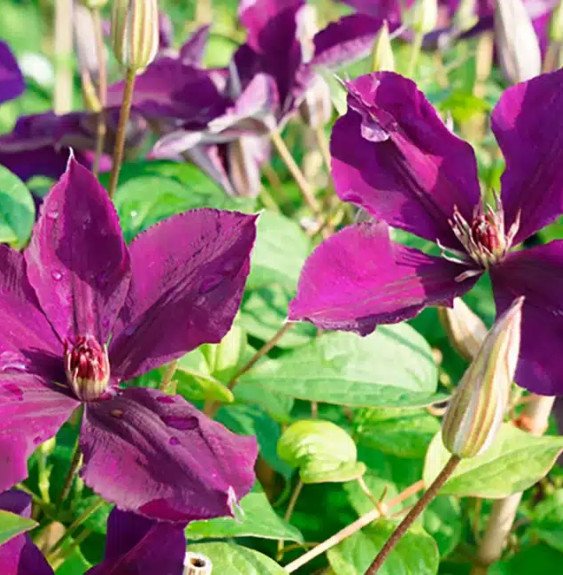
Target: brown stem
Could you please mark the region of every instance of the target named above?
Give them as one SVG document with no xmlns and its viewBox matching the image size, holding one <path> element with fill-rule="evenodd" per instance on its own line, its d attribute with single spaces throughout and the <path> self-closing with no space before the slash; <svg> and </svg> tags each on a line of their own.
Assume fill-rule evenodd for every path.
<svg viewBox="0 0 563 575">
<path fill-rule="evenodd" d="M 500 559 L 508 536 L 510 532 L 523 494 L 519 492 L 499 500 L 494 501 L 485 533 L 478 547 L 475 564 L 470 575 L 485 575 L 490 565 Z M 534 435 L 542 435 L 547 427 L 549 417 L 555 398 L 550 396 L 540 396 L 534 394 L 524 408 L 521 415 L 516 421 L 519 427 Z"/>
<path fill-rule="evenodd" d="M 136 73 L 135 69 L 129 69 L 126 74 L 124 91 L 123 96 L 116 136 L 109 187 L 108 191 L 110 198 L 113 198 L 117 185 L 123 159 L 127 125 L 130 113 L 132 102 L 135 83 Z"/>
<path fill-rule="evenodd" d="M 98 62 L 98 97 L 101 108 L 97 115 L 95 156 L 93 164 L 93 174 L 98 175 L 100 159 L 104 149 L 106 130 L 105 108 L 107 101 L 107 68 L 105 54 L 105 49 L 103 35 L 102 22 L 99 7 L 92 9 L 92 16 L 94 27 L 97 60 Z"/>
<path fill-rule="evenodd" d="M 307 552 L 300 557 L 286 565 L 285 569 L 288 573 L 292 573 L 347 538 L 351 536 L 380 517 L 380 513 L 377 509 L 373 509 L 359 518 L 355 521 L 312 549 Z M 424 482 L 420 480 L 406 489 L 395 497 L 384 503 L 384 509 L 390 509 L 398 505 L 424 488 Z"/>
<path fill-rule="evenodd" d="M 451 475 L 460 462 L 460 458 L 456 455 L 452 455 L 449 460 L 433 482 L 414 506 L 397 527 L 386 542 L 364 575 L 375 575 L 381 567 L 389 554 L 426 507 L 436 496 L 443 485 Z"/>
<path fill-rule="evenodd" d="M 304 485 L 301 479 L 299 479 L 292 493 L 291 497 L 289 501 L 288 506 L 284 515 L 284 521 L 289 522 L 292 516 L 298 499 Z M 283 558 L 284 550 L 284 540 L 279 538 L 278 543 L 277 561 L 279 561 Z"/>
<path fill-rule="evenodd" d="M 305 202 L 315 216 L 320 215 L 321 210 L 313 189 L 303 174 L 303 173 L 290 152 L 278 131 L 274 130 L 270 135 L 273 144 L 297 184 Z"/>
</svg>

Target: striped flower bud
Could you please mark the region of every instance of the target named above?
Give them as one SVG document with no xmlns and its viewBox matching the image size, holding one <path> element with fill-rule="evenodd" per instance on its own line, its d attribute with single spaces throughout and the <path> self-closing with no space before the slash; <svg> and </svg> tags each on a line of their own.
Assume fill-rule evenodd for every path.
<svg viewBox="0 0 563 575">
<path fill-rule="evenodd" d="M 505 0 L 497 3 L 494 18 L 495 32 L 500 66 L 507 80 L 512 83 L 522 82 L 540 74 L 542 62 L 539 43 L 530 18 L 522 0 Z"/>
<path fill-rule="evenodd" d="M 394 55 L 392 49 L 388 26 L 386 20 L 383 24 L 376 37 L 373 52 L 372 67 L 373 71 L 389 71 L 393 72 L 395 69 L 395 64 Z"/>
<path fill-rule="evenodd" d="M 502 423 L 508 403 L 510 388 L 514 375 L 519 354 L 521 313 L 523 298 L 518 298 L 511 306 L 495 323 L 487 335 L 475 358 L 467 370 L 452 397 L 442 424 L 442 438 L 445 446 L 452 454 L 462 458 L 473 457 L 485 451 L 493 441 Z"/>
<path fill-rule="evenodd" d="M 141 72 L 154 60 L 159 46 L 159 28 L 158 5 L 157 0 L 114 0 L 111 24 L 113 49 L 117 60 L 125 69 Z"/>
<path fill-rule="evenodd" d="M 450 343 L 462 357 L 470 361 L 475 358 L 487 334 L 487 329 L 483 322 L 460 298 L 456 298 L 453 303 L 453 307 L 449 308 L 443 307 L 438 310 L 440 320 L 447 334 Z"/>
<path fill-rule="evenodd" d="M 477 24 L 478 20 L 477 8 L 476 4 L 478 0 L 461 0 L 461 1 L 454 15 L 453 21 L 454 27 L 457 32 L 464 32 L 470 29 Z"/>
<path fill-rule="evenodd" d="M 414 31 L 419 34 L 426 34 L 432 31 L 436 28 L 438 19 L 438 5 L 437 0 L 417 0 L 411 10 L 412 10 L 411 26 Z"/>
</svg>

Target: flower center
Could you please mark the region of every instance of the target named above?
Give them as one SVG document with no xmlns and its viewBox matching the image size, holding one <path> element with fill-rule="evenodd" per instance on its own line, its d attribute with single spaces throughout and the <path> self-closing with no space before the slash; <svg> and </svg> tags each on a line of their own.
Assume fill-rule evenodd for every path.
<svg viewBox="0 0 563 575">
<path fill-rule="evenodd" d="M 485 207 L 481 204 L 475 208 L 471 222 L 467 222 L 455 206 L 454 211 L 450 224 L 456 236 L 465 249 L 466 253 L 483 268 L 487 268 L 503 259 L 511 245 L 519 225 L 518 219 L 512 226 L 509 231 L 505 234 L 504 214 L 499 200 L 497 211 L 489 206 Z"/>
<path fill-rule="evenodd" d="M 110 375 L 110 369 L 107 351 L 104 345 L 103 348 L 93 336 L 79 336 L 74 344 L 65 341 L 64 364 L 68 384 L 79 399 L 85 401 L 92 401 L 100 398 L 107 389 Z"/>
</svg>

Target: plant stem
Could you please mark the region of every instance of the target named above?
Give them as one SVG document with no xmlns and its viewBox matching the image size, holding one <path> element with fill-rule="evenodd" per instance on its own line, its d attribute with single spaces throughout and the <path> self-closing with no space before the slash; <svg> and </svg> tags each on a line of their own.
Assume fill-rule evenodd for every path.
<svg viewBox="0 0 563 575">
<path fill-rule="evenodd" d="M 172 385 L 172 380 L 177 368 L 178 362 L 176 359 L 166 366 L 160 386 L 160 390 L 166 393 L 171 391 L 175 394 L 175 389 L 172 388 L 171 383 Z"/>
<path fill-rule="evenodd" d="M 79 439 L 77 438 L 76 444 L 70 466 L 62 488 L 59 500 L 60 502 L 64 502 L 67 498 L 70 492 L 73 482 L 75 475 L 81 464 L 82 459 L 82 455 L 79 444 Z"/>
<path fill-rule="evenodd" d="M 461 460 L 458 456 L 452 455 L 442 470 L 418 501 L 397 527 L 386 542 L 364 575 L 375 575 L 381 567 L 389 554 L 405 534 L 409 528 L 438 493 L 440 489 L 451 475 Z"/>
<path fill-rule="evenodd" d="M 106 131 L 105 110 L 107 99 L 107 70 L 103 35 L 102 22 L 99 7 L 92 9 L 92 16 L 94 28 L 98 66 L 98 97 L 101 108 L 97 115 L 95 156 L 93 166 L 93 171 L 94 175 L 98 175 L 100 159 L 104 149 Z"/>
<path fill-rule="evenodd" d="M 298 499 L 304 485 L 300 478 L 293 491 L 289 501 L 288 506 L 284 515 L 284 519 L 287 523 L 290 521 Z M 278 540 L 277 555 L 277 559 L 278 563 L 283 557 L 284 551 L 284 542 L 283 538 Z"/>
<path fill-rule="evenodd" d="M 315 196 L 315 192 L 309 183 L 287 147 L 280 134 L 277 130 L 273 130 L 270 135 L 273 144 L 297 184 L 305 202 L 315 216 L 319 216 L 321 212 L 320 206 Z"/>
<path fill-rule="evenodd" d="M 124 91 L 123 96 L 116 136 L 110 180 L 109 189 L 108 191 L 110 198 L 113 198 L 117 185 L 124 153 L 124 148 L 128 121 L 131 108 L 136 76 L 136 71 L 133 69 L 129 69 L 126 74 Z"/>
<path fill-rule="evenodd" d="M 55 64 L 55 81 L 53 101 L 53 107 L 56 114 L 62 114 L 71 110 L 72 104 L 73 77 L 70 63 L 73 51 L 72 41 L 73 37 L 72 14 L 73 16 L 73 0 L 56 0 L 54 7 L 54 42 Z"/>
<path fill-rule="evenodd" d="M 424 34 L 416 32 L 412 43 L 410 56 L 407 73 L 407 76 L 411 78 L 413 77 L 415 72 L 419 57 L 421 52 Z"/>
<path fill-rule="evenodd" d="M 351 536 L 380 517 L 380 513 L 377 509 L 373 509 L 359 518 L 355 521 L 312 549 L 307 552 L 300 557 L 286 565 L 285 569 L 288 573 L 292 573 L 347 538 Z M 387 510 L 393 508 L 412 496 L 424 488 L 424 482 L 420 480 L 406 489 L 395 497 L 384 503 L 383 508 Z"/>
<path fill-rule="evenodd" d="M 500 559 L 508 536 L 511 530 L 523 493 L 519 492 L 502 499 L 494 501 L 486 530 L 477 551 L 475 564 L 470 575 L 485 575 L 490 565 Z M 519 427 L 524 429 L 533 435 L 539 436 L 543 434 L 547 427 L 549 417 L 555 398 L 550 396 L 534 395 L 530 396 L 531 400 L 527 402 L 520 416 L 517 420 Z"/>
</svg>

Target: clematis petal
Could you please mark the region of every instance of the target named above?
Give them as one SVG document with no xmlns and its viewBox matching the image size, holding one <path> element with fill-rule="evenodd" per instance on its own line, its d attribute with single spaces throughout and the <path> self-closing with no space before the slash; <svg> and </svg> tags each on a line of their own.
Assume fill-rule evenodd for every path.
<svg viewBox="0 0 563 575">
<path fill-rule="evenodd" d="M 256 216 L 210 209 L 199 209 L 172 217 L 154 226 L 137 237 L 130 246 L 133 275 L 129 294 L 115 327 L 114 337 L 110 349 L 110 361 L 114 375 L 127 379 L 179 357 L 203 343 L 219 342 L 229 329 L 239 306 L 249 268 L 249 256 L 254 242 Z"/>
<path fill-rule="evenodd" d="M 25 261 L 22 254 L 4 245 L 0 245 L 0 315 L 2 319 L 2 327 L 0 331 L 0 372 L 25 372 L 39 375 L 56 380 L 62 373 L 61 355 L 63 350 L 62 345 L 39 306 L 35 293 L 28 281 L 26 275 Z"/>
<path fill-rule="evenodd" d="M 25 87 L 23 76 L 13 55 L 8 46 L 5 42 L 0 41 L 0 103 L 10 100 L 19 96 L 24 91 Z"/>
<path fill-rule="evenodd" d="M 549 395 L 563 395 L 563 364 L 561 360 L 561 343 L 563 339 L 563 239 L 548 244 L 510 254 L 503 262 L 491 269 L 491 274 L 498 315 L 503 313 L 510 305 L 516 297 L 525 296 L 522 312 L 522 327 L 520 357 L 515 378 L 516 383 L 535 393 Z"/>
<path fill-rule="evenodd" d="M 356 332 L 365 335 L 373 331 L 378 324 L 396 323 L 413 317 L 425 307 L 432 305 L 452 305 L 453 299 L 463 294 L 473 285 L 475 278 L 460 282 L 455 279 L 468 268 L 394 243 L 389 240 L 388 229 L 385 223 L 366 223 L 348 227 L 322 243 L 307 260 L 301 274 L 296 298 L 291 302 L 289 317 L 293 320 L 307 320 L 324 329 L 337 329 Z"/>
<path fill-rule="evenodd" d="M 448 222 L 456 207 L 469 222 L 480 197 L 475 158 L 471 146 L 449 131 L 425 97 L 412 81 L 390 72 L 382 72 L 363 76 L 349 83 L 348 113 L 336 122 L 331 138 L 332 168 L 336 189 L 341 199 L 361 205 L 376 218 L 430 240 L 439 239 L 445 246 L 461 248 Z"/>
<path fill-rule="evenodd" d="M 502 199 L 507 230 L 520 217 L 520 226 L 515 238 L 516 243 L 522 241 L 563 213 L 563 171 L 560 165 L 560 159 L 563 154 L 563 139 L 559 119 L 563 117 L 563 69 L 540 76 L 510 88 L 504 92 L 492 115 L 492 128 L 506 160 L 506 168 L 502 178 Z"/>
<path fill-rule="evenodd" d="M 27 459 L 39 444 L 53 436 L 79 404 L 76 400 L 50 387 L 47 381 L 35 376 L 19 374 L 0 374 L 0 491 L 7 489 L 27 477 Z"/>
<path fill-rule="evenodd" d="M 211 25 L 207 24 L 201 26 L 195 30 L 185 43 L 181 47 L 179 51 L 180 60 L 185 64 L 201 67 L 203 63 L 203 60 L 209 37 Z"/>
<path fill-rule="evenodd" d="M 402 15 L 401 4 L 402 4 L 401 0 L 380 0 L 376 2 L 372 0 L 341 0 L 346 4 L 352 7 L 359 12 L 371 15 L 371 16 L 389 20 L 390 21 L 400 21 Z M 413 0 L 408 0 L 402 3 L 409 7 L 413 4 Z"/>
<path fill-rule="evenodd" d="M 186 550 L 186 541 L 184 533 L 184 526 L 167 523 L 157 522 L 134 514 L 113 509 L 108 518 L 105 557 L 103 562 L 89 570 L 85 575 L 155 575 L 180 575 L 183 571 L 183 562 Z"/>
<path fill-rule="evenodd" d="M 129 258 L 115 210 L 106 192 L 90 172 L 71 158 L 67 170 L 45 199 L 39 219 L 34 230 L 30 244 L 25 253 L 28 277 L 36 292 L 41 306 L 61 339 L 72 339 L 79 335 L 94 335 L 101 344 L 106 341 L 127 293 L 130 275 Z"/>
<path fill-rule="evenodd" d="M 85 462 L 82 475 L 87 485 L 120 508 L 158 520 L 181 522 L 232 514 L 234 503 L 249 491 L 254 481 L 253 465 L 257 455 L 255 438 L 236 436 L 221 425 L 209 419 L 179 396 L 171 397 L 153 389 L 129 388 L 110 400 L 86 405 L 80 442 Z"/>
<path fill-rule="evenodd" d="M 49 565 L 45 558 L 26 533 L 10 539 L 7 543 L 0 545 L 0 574 L 5 575 L 54 575 L 53 569 Z M 31 497 L 23 492 L 13 490 L 0 493 L 0 509 L 29 518 L 31 514 Z"/>
</svg>

